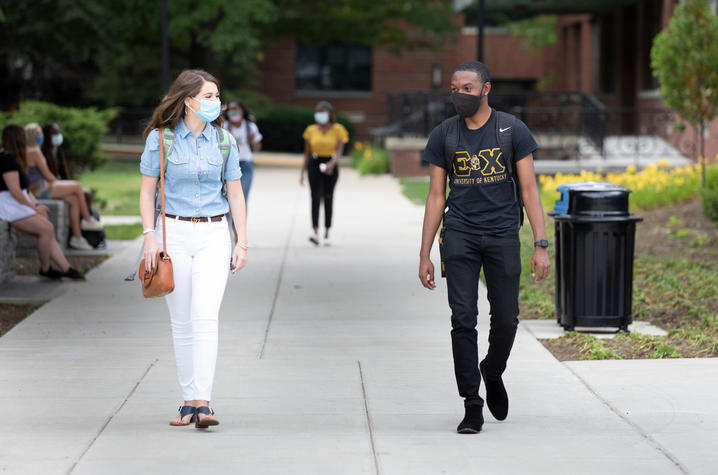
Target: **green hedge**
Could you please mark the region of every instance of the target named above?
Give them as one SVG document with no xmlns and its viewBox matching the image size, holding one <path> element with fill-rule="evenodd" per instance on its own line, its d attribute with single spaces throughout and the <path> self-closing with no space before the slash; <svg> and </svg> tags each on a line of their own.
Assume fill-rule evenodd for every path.
<svg viewBox="0 0 718 475">
<path fill-rule="evenodd" d="M 98 110 L 94 108 L 79 108 L 63 107 L 50 103 L 33 100 L 22 101 L 17 111 L 0 114 L 0 128 L 9 123 L 15 123 L 24 127 L 27 123 L 36 122 L 41 126 L 53 122 L 59 124 L 64 140 L 63 149 L 73 172 L 78 173 L 87 168 L 93 169 L 102 164 L 105 159 L 100 152 L 101 137 L 108 131 L 108 122 L 114 118 L 119 111 L 115 108 L 103 110 Z"/>
<path fill-rule="evenodd" d="M 304 142 L 302 134 L 306 127 L 314 122 L 314 109 L 308 107 L 288 105 L 275 105 L 267 108 L 257 114 L 257 125 L 263 136 L 263 150 L 302 153 L 304 149 Z M 353 125 L 346 116 L 338 114 L 337 118 L 338 122 L 345 126 L 352 141 L 354 129 Z"/>
</svg>

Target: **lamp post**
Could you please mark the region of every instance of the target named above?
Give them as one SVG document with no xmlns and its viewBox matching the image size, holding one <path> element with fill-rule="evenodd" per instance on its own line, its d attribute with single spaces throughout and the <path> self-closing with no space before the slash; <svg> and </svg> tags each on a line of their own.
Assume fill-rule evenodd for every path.
<svg viewBox="0 0 718 475">
<path fill-rule="evenodd" d="M 478 9 L 477 7 L 478 15 L 477 21 L 478 30 L 478 34 L 477 57 L 478 61 L 483 62 L 483 51 L 484 29 L 484 0 L 478 0 Z"/>
</svg>

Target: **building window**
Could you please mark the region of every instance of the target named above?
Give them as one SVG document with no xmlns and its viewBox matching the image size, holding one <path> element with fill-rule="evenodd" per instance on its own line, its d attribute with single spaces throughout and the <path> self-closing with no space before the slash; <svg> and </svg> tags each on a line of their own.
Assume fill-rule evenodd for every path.
<svg viewBox="0 0 718 475">
<path fill-rule="evenodd" d="M 646 2 L 644 15 L 645 29 L 644 37 L 642 39 L 642 53 L 644 56 L 642 59 L 642 71 L 643 84 L 640 85 L 643 90 L 654 90 L 659 88 L 659 84 L 658 80 L 654 75 L 650 63 L 650 53 L 655 36 L 662 30 L 662 6 L 660 2 Z"/>
<path fill-rule="evenodd" d="M 371 79 L 372 53 L 370 47 L 362 46 L 338 46 L 318 47 L 298 45 L 297 51 L 296 82 L 296 89 L 307 91 L 371 91 Z"/>
</svg>

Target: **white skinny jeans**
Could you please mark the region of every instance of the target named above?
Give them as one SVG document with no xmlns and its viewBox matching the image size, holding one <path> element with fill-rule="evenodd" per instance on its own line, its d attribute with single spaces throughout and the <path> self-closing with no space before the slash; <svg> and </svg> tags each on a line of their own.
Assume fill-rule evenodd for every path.
<svg viewBox="0 0 718 475">
<path fill-rule="evenodd" d="M 165 297 L 169 308 L 178 378 L 184 400 L 211 400 L 218 348 L 218 315 L 229 272 L 231 249 L 230 237 L 226 217 L 219 222 L 207 222 L 195 223 L 166 218 L 167 250 L 173 265 L 175 287 L 173 292 Z M 161 216 L 158 220 L 157 233 L 159 244 L 162 250 Z"/>
</svg>

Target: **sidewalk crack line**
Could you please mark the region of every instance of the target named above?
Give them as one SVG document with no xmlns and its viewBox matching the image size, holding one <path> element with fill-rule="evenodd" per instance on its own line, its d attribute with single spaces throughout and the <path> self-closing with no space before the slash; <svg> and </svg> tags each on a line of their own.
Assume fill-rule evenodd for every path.
<svg viewBox="0 0 718 475">
<path fill-rule="evenodd" d="M 293 234 L 295 221 L 297 204 L 299 200 L 295 198 L 290 224 L 285 243 L 278 277 L 270 311 L 261 348 L 257 359 L 262 359 L 265 351 L 267 341 L 274 315 L 279 294 L 283 280 L 283 276 L 292 234 Z"/>
<path fill-rule="evenodd" d="M 681 464 L 679 460 L 665 447 L 648 434 L 643 431 L 640 427 L 632 421 L 617 408 L 612 405 L 608 400 L 604 398 L 596 391 L 589 384 L 580 374 L 564 362 L 560 362 L 562 366 L 568 369 L 583 385 L 586 389 L 612 412 L 616 415 L 636 432 L 644 439 L 655 449 L 663 455 L 670 461 L 683 473 L 688 474 L 687 468 Z M 528 325 L 522 326 L 534 339 L 538 340 L 535 334 Z"/>
<path fill-rule="evenodd" d="M 380 474 L 378 459 L 376 452 L 374 434 L 373 424 L 371 416 L 369 411 L 367 394 L 364 379 L 362 366 L 360 361 L 357 361 L 361 383 L 362 389 L 363 399 L 368 428 L 369 432 L 370 440 L 376 475 Z"/>
<path fill-rule="evenodd" d="M 640 426 L 632 421 L 616 407 L 615 407 L 606 399 L 596 392 L 580 374 L 568 365 L 562 362 L 561 364 L 569 370 L 587 389 L 593 395 L 642 437 L 655 449 L 663 455 L 669 460 L 683 473 L 687 474 L 690 472 L 680 462 L 667 448 L 662 445 L 651 436 L 643 431 Z"/>
<path fill-rule="evenodd" d="M 154 359 L 146 369 L 140 378 L 126 396 L 122 402 L 110 416 L 106 420 L 97 433 L 66 474 L 70 475 L 81 461 L 86 454 L 102 434 L 114 417 L 120 412 L 127 402 L 133 395 L 149 372 L 158 361 L 158 359 Z"/>
</svg>

